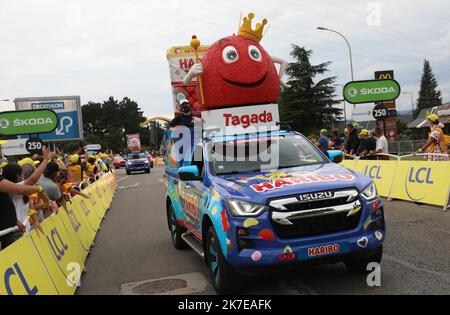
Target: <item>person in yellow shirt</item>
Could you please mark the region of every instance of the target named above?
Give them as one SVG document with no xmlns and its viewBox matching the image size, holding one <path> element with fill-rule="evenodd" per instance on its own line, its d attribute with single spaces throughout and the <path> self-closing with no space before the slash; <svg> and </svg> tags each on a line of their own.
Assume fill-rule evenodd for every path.
<svg viewBox="0 0 450 315">
<path fill-rule="evenodd" d="M 439 115 L 435 114 L 427 114 L 427 119 L 430 125 L 431 131 L 429 135 L 428 142 L 422 147 L 417 151 L 418 154 L 423 153 L 427 150 L 427 152 L 434 155 L 430 155 L 428 158 L 429 161 L 449 161 L 446 137 L 443 130 L 444 126 L 440 121 Z"/>
<path fill-rule="evenodd" d="M 76 186 L 80 184 L 84 179 L 84 171 L 80 162 L 80 157 L 78 154 L 74 154 L 69 157 L 69 165 L 68 169 L 70 170 L 70 175 L 72 183 Z"/>
</svg>

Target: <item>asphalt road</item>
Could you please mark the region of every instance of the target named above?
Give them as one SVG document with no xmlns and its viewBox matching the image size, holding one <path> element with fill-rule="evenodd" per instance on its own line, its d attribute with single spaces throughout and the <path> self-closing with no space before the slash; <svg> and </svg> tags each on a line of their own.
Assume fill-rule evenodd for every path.
<svg viewBox="0 0 450 315">
<path fill-rule="evenodd" d="M 208 280 L 207 268 L 200 258 L 191 250 L 177 251 L 172 247 L 169 231 L 167 227 L 163 196 L 162 169 L 153 169 L 152 174 L 125 176 L 123 170 L 119 172 L 119 189 L 98 235 L 86 265 L 87 272 L 82 279 L 78 294 L 146 294 L 169 291 L 181 287 L 183 291 L 171 291 L 177 293 L 206 294 L 215 294 Z M 406 202 L 394 201 L 385 205 L 388 228 L 388 235 L 385 245 L 385 256 L 382 266 L 381 287 L 369 287 L 366 282 L 366 277 L 349 273 L 343 264 L 315 266 L 308 267 L 286 273 L 248 279 L 242 294 L 448 294 L 450 290 L 450 213 L 442 213 L 441 209 L 427 206 L 420 206 Z M 171 281 L 147 283 L 147 281 L 170 277 Z M 185 280 L 182 285 L 178 279 Z"/>
</svg>

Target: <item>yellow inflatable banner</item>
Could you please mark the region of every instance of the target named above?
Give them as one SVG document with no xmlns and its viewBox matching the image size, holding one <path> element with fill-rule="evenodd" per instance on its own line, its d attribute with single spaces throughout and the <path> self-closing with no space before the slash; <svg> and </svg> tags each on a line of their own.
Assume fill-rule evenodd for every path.
<svg viewBox="0 0 450 315">
<path fill-rule="evenodd" d="M 75 292 L 77 283 L 75 279 L 72 284 L 71 275 L 75 271 L 75 275 L 82 271 L 84 266 L 84 262 L 88 254 L 81 246 L 75 235 L 71 235 L 66 229 L 58 217 L 60 214 L 52 216 L 46 220 L 41 225 L 44 231 L 45 235 L 35 229 L 29 234 L 40 255 L 44 264 L 49 272 L 59 294 L 67 295 Z"/>
<path fill-rule="evenodd" d="M 447 205 L 450 186 L 450 162 L 439 162 L 405 161 L 401 161 L 398 165 L 397 170 L 394 175 L 395 180 L 390 197 L 397 199 L 423 203 L 432 205 L 443 206 Z"/>
<path fill-rule="evenodd" d="M 85 261 L 105 213 L 110 206 L 117 186 L 115 176 L 108 173 L 84 191 L 89 196 L 89 200 L 78 196 L 71 199 L 67 204 L 67 211 L 61 206 L 58 214 L 54 214 L 41 223 L 42 231 L 33 230 L 4 250 L 0 252 L 0 295 L 34 295 L 39 294 L 52 295 L 56 294 L 69 295 L 74 294 L 79 284 Z"/>
<path fill-rule="evenodd" d="M 26 235 L 4 250 L 0 252 L 0 295 L 54 295 L 58 293 L 46 269 L 41 260 L 39 255 L 28 236 Z"/>
<path fill-rule="evenodd" d="M 359 160 L 356 164 L 354 170 L 358 172 L 371 178 L 375 183 L 377 187 L 379 194 L 384 197 L 387 197 L 391 191 L 392 186 L 397 165 L 397 161 L 379 161 Z"/>
</svg>

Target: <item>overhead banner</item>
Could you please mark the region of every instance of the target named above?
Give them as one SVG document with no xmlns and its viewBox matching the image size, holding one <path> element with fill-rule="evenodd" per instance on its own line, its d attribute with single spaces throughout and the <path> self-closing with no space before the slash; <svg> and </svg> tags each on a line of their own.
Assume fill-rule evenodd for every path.
<svg viewBox="0 0 450 315">
<path fill-rule="evenodd" d="M 356 81 L 348 83 L 344 88 L 344 97 L 346 101 L 352 104 L 373 103 L 377 102 L 392 101 L 398 98 L 401 94 L 401 89 L 400 85 L 397 81 L 393 80 L 370 80 L 366 81 Z"/>
<path fill-rule="evenodd" d="M 126 134 L 127 142 L 127 146 L 129 151 L 140 151 L 141 149 L 141 145 L 140 134 L 128 134 L 127 136 Z"/>
<path fill-rule="evenodd" d="M 39 110 L 34 110 L 12 111 L 0 113 L 0 134 L 9 136 L 29 134 L 43 134 L 52 132 L 57 128 L 59 120 L 55 112 L 47 109 L 41 109 Z"/>
</svg>

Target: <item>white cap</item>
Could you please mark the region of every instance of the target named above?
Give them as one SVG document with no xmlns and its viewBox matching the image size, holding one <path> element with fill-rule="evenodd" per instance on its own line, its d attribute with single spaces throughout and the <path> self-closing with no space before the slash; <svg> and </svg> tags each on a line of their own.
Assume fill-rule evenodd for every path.
<svg viewBox="0 0 450 315">
<path fill-rule="evenodd" d="M 182 99 L 177 103 L 180 105 L 185 104 L 183 103 L 187 103 L 190 104 L 188 100 L 186 99 Z"/>
</svg>

